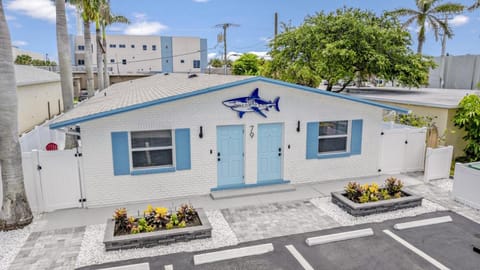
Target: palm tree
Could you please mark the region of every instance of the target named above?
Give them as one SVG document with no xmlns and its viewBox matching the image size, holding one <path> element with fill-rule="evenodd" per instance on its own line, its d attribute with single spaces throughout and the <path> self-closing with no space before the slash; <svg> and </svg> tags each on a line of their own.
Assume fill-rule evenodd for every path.
<svg viewBox="0 0 480 270">
<path fill-rule="evenodd" d="M 387 12 L 387 14 L 398 16 L 409 16 L 409 17 L 404 24 L 405 27 L 416 21 L 419 28 L 417 53 L 421 54 L 425 40 L 425 36 L 427 28 L 427 25 L 433 29 L 435 38 L 437 41 L 440 30 L 450 39 L 453 35 L 452 30 L 444 20 L 444 16 L 438 18 L 438 15 L 445 15 L 453 13 L 458 13 L 464 11 L 464 6 L 457 3 L 450 3 L 440 4 L 441 0 L 415 0 L 417 9 L 400 8 L 393 11 Z"/>
<path fill-rule="evenodd" d="M 23 227 L 31 223 L 33 219 L 32 213 L 27 199 L 23 179 L 22 160 L 18 134 L 18 117 L 17 94 L 12 52 L 10 35 L 3 9 L 2 0 L 0 0 L 0 127 L 0 162 L 3 193 L 3 202 L 0 214 L 0 230 L 10 230 Z"/>
<path fill-rule="evenodd" d="M 128 24 L 131 22 L 125 17 L 120 15 L 116 15 L 111 13 L 110 4 L 109 0 L 107 2 L 103 2 L 100 10 L 101 14 L 100 13 L 102 32 L 102 37 L 104 52 L 104 84 L 105 84 L 104 88 L 108 87 L 110 84 L 109 80 L 107 56 L 106 28 L 111 25 L 115 23 L 123 23 Z"/>
<path fill-rule="evenodd" d="M 468 8 L 468 10 L 472 11 L 473 10 L 479 8 L 480 8 L 480 0 L 477 0 L 473 5 Z"/>
<path fill-rule="evenodd" d="M 55 0 L 56 8 L 56 24 L 57 46 L 60 71 L 63 105 L 64 112 L 70 111 L 73 107 L 73 83 L 71 62 L 71 58 L 68 33 L 67 26 L 65 8 L 65 0 Z"/>
<path fill-rule="evenodd" d="M 85 56 L 85 67 L 87 78 L 87 88 L 88 96 L 90 97 L 94 95 L 94 78 L 92 68 L 92 45 L 90 29 L 90 23 L 97 20 L 99 7 L 99 0 L 70 0 L 70 2 L 82 11 L 81 13 L 84 25 Z"/>
<path fill-rule="evenodd" d="M 95 17 L 96 41 L 96 49 L 97 71 L 97 86 L 100 90 L 104 89 L 103 66 L 103 57 L 105 49 L 103 47 L 101 32 L 101 23 L 100 19 L 101 13 L 100 15 L 101 6 L 104 5 L 106 0 L 99 0 L 98 3 L 98 9 L 96 9 L 95 13 Z"/>
</svg>

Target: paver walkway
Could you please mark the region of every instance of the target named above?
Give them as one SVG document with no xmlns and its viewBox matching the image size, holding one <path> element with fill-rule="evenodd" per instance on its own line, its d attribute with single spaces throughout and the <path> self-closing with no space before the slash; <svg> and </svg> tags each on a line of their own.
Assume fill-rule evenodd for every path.
<svg viewBox="0 0 480 270">
<path fill-rule="evenodd" d="M 222 213 L 240 242 L 243 242 L 268 238 L 313 231 L 340 226 L 340 224 L 335 221 L 320 209 L 315 206 L 309 201 L 293 201 L 291 202 L 274 203 L 256 206 L 251 206 L 229 209 L 223 209 Z"/>
<path fill-rule="evenodd" d="M 35 270 L 57 270 L 74 269 L 75 264 L 81 245 L 86 226 L 82 226 L 83 227 L 70 228 L 39 232 L 32 232 L 15 258 L 9 269 L 14 270 L 26 270 L 30 269 Z"/>
</svg>

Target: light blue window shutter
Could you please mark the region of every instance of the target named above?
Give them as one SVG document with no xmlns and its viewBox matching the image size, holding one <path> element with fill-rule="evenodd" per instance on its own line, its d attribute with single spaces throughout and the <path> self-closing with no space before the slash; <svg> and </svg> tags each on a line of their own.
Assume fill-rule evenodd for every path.
<svg viewBox="0 0 480 270">
<path fill-rule="evenodd" d="M 318 145 L 319 127 L 319 123 L 317 122 L 309 122 L 311 123 L 307 123 L 307 131 L 306 158 L 309 159 L 316 159 L 318 156 Z"/>
<path fill-rule="evenodd" d="M 128 136 L 128 132 L 112 132 L 111 134 L 112 144 L 113 166 L 114 171 L 114 175 L 126 175 L 130 174 L 130 170 L 129 157 L 130 156 L 129 149 Z"/>
<path fill-rule="evenodd" d="M 191 157 L 190 134 L 190 129 L 175 129 L 175 140 L 176 162 L 176 170 L 187 170 L 191 169 Z"/>
<path fill-rule="evenodd" d="M 352 122 L 351 143 L 351 155 L 359 155 L 361 154 L 362 146 L 362 138 L 363 124 L 363 120 L 359 119 L 360 120 L 353 120 Z"/>
</svg>

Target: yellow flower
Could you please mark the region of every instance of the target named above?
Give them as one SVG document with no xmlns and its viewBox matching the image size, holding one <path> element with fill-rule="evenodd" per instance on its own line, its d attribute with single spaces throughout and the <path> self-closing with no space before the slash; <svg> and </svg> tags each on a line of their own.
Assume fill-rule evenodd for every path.
<svg viewBox="0 0 480 270">
<path fill-rule="evenodd" d="M 152 205 L 148 205 L 146 210 L 144 212 L 145 215 L 149 215 L 152 211 L 153 213 L 153 209 Z"/>
<path fill-rule="evenodd" d="M 367 184 L 365 184 L 361 186 L 362 190 L 368 191 L 367 190 L 369 189 L 369 185 Z"/>
<path fill-rule="evenodd" d="M 164 207 L 157 207 L 155 210 L 156 214 L 160 215 L 161 216 L 166 216 L 168 212 L 168 209 Z"/>
</svg>

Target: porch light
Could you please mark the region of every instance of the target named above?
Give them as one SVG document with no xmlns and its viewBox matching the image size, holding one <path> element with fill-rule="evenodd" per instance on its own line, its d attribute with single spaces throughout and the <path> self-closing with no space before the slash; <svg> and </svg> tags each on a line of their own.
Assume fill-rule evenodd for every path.
<svg viewBox="0 0 480 270">
<path fill-rule="evenodd" d="M 297 126 L 296 131 L 299 132 L 300 132 L 300 121 L 297 121 Z"/>
<path fill-rule="evenodd" d="M 202 139 L 203 137 L 203 126 L 200 126 L 199 138 Z"/>
</svg>

